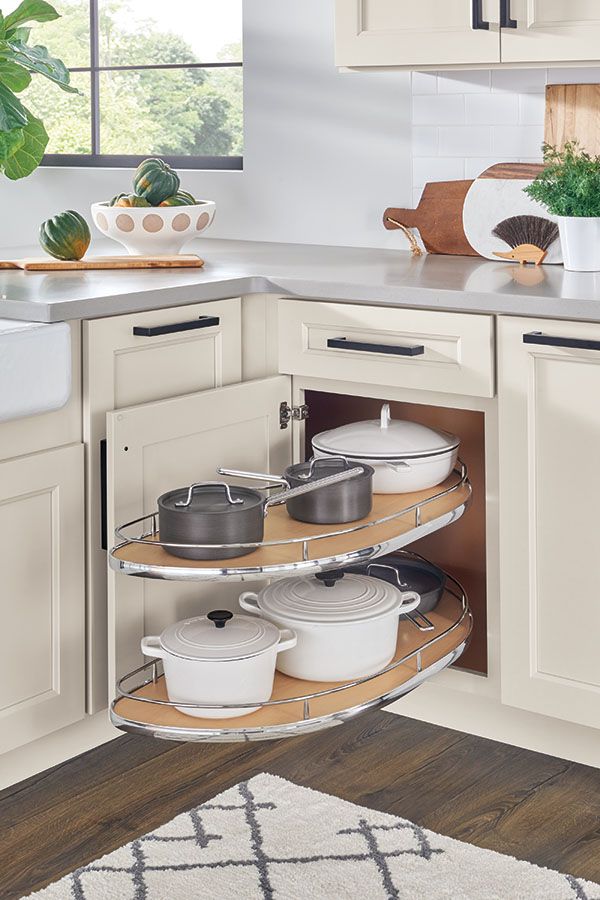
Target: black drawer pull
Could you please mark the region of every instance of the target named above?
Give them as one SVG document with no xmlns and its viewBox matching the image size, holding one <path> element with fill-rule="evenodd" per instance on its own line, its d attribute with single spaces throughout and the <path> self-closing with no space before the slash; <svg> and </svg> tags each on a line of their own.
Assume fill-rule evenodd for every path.
<svg viewBox="0 0 600 900">
<path fill-rule="evenodd" d="M 511 18 L 511 13 L 510 0 L 501 0 L 500 13 L 500 24 L 501 28 L 517 29 L 518 25 L 517 20 Z"/>
<path fill-rule="evenodd" d="M 220 318 L 216 316 L 209 316 L 207 315 L 191 321 L 170 324 L 159 326 L 151 327 L 133 326 L 133 336 L 154 337 L 183 332 L 216 326 L 220 325 Z"/>
<path fill-rule="evenodd" d="M 490 26 L 490 22 L 483 19 L 482 4 L 482 0 L 472 0 L 472 26 L 473 30 L 489 30 Z"/>
<path fill-rule="evenodd" d="M 523 343 L 528 344 L 543 345 L 547 346 L 600 351 L 600 340 L 582 339 L 546 335 L 541 332 L 531 332 L 523 335 Z"/>
<path fill-rule="evenodd" d="M 366 342 L 352 341 L 344 337 L 332 338 L 327 340 L 327 347 L 337 349 L 368 352 L 391 355 L 406 356 L 412 357 L 424 354 L 425 350 L 424 345 L 414 345 L 410 346 L 379 344 Z"/>
</svg>

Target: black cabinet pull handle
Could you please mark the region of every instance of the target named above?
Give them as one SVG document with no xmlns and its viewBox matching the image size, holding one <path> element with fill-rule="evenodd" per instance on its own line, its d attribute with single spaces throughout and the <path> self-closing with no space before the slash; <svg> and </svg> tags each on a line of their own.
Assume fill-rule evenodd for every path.
<svg viewBox="0 0 600 900">
<path fill-rule="evenodd" d="M 413 345 L 409 346 L 381 344 L 355 341 L 351 341 L 344 337 L 330 338 L 327 341 L 327 347 L 337 349 L 368 352 L 391 355 L 406 356 L 412 357 L 424 354 L 425 350 L 424 345 Z"/>
<path fill-rule="evenodd" d="M 511 11 L 510 0 L 501 0 L 500 11 L 500 24 L 501 28 L 517 29 L 518 25 L 517 20 L 511 18 Z"/>
<path fill-rule="evenodd" d="M 191 321 L 170 324 L 159 326 L 151 327 L 133 326 L 133 336 L 154 337 L 183 332 L 216 326 L 220 325 L 220 318 L 216 316 L 200 316 L 199 318 Z"/>
<path fill-rule="evenodd" d="M 482 0 L 472 0 L 472 26 L 473 30 L 489 30 L 490 26 L 490 22 L 483 19 Z"/>
<path fill-rule="evenodd" d="M 600 340 L 583 339 L 546 335 L 541 332 L 531 332 L 523 335 L 523 343 L 528 344 L 543 345 L 547 346 L 600 351 Z"/>
</svg>

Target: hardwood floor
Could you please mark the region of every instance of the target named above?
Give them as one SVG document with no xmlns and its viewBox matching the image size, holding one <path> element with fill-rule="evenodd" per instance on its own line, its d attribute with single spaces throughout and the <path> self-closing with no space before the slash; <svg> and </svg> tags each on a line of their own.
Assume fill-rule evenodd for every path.
<svg viewBox="0 0 600 900">
<path fill-rule="evenodd" d="M 204 801 L 237 782 L 266 771 L 364 805 L 406 817 L 423 826 L 461 840 L 600 882 L 600 771 L 572 763 L 381 712 L 373 712 L 339 728 L 302 738 L 255 744 L 180 745 L 127 735 L 0 793 L 0 900 L 15 900 Z"/>
</svg>

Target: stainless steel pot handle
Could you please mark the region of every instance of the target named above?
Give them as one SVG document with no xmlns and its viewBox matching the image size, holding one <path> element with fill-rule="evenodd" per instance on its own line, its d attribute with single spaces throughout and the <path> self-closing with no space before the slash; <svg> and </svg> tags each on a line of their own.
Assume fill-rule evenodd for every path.
<svg viewBox="0 0 600 900">
<path fill-rule="evenodd" d="M 326 463 L 334 460 L 341 461 L 346 465 L 350 464 L 346 456 L 340 455 L 331 455 L 333 456 L 321 457 L 312 457 L 310 461 L 308 473 L 299 473 L 296 477 L 303 480 L 310 480 L 314 474 L 315 470 L 319 463 Z M 364 469 L 361 467 L 361 473 L 364 473 Z"/>
<path fill-rule="evenodd" d="M 284 491 L 266 500 L 264 508 L 265 514 L 270 506 L 281 505 L 298 496 L 345 481 L 362 474 L 363 470 L 359 466 L 355 468 L 315 481 L 304 484 L 290 490 Z"/>
<path fill-rule="evenodd" d="M 233 505 L 243 504 L 243 499 L 239 498 L 235 499 L 232 497 L 229 485 L 225 482 L 209 481 L 205 481 L 207 482 L 195 483 L 190 486 L 186 500 L 178 501 L 174 505 L 179 508 L 187 508 L 191 504 L 194 490 L 210 486 L 215 486 L 222 487 L 225 491 L 227 502 Z"/>
<path fill-rule="evenodd" d="M 244 478 L 261 481 L 272 482 L 268 487 L 272 486 L 274 487 L 283 485 L 286 488 L 290 486 L 286 479 L 280 476 L 264 473 L 257 473 L 240 470 L 229 469 L 219 466 L 216 470 L 217 474 L 230 477 L 235 477 Z"/>
</svg>

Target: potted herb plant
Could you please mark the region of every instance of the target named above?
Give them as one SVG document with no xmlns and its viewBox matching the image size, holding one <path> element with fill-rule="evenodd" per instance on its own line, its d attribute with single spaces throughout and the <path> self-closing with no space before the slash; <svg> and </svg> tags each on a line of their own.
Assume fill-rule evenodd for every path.
<svg viewBox="0 0 600 900">
<path fill-rule="evenodd" d="M 44 0 L 23 0 L 14 11 L 6 15 L 0 10 L 0 170 L 9 178 L 14 180 L 26 177 L 40 164 L 49 139 L 42 121 L 31 113 L 23 103 L 18 95 L 30 85 L 33 75 L 40 75 L 57 84 L 62 90 L 74 93 L 80 93 L 69 84 L 70 76 L 66 66 L 58 59 L 52 57 L 45 46 L 29 44 L 31 24 L 51 21 L 60 17 L 56 10 Z"/>
<path fill-rule="evenodd" d="M 562 150 L 547 144 L 543 146 L 545 168 L 535 180 L 524 189 L 530 197 L 544 205 L 558 221 L 565 269 L 572 271 L 600 271 L 600 156 L 592 156 L 583 150 L 576 141 L 566 143 Z"/>
</svg>

